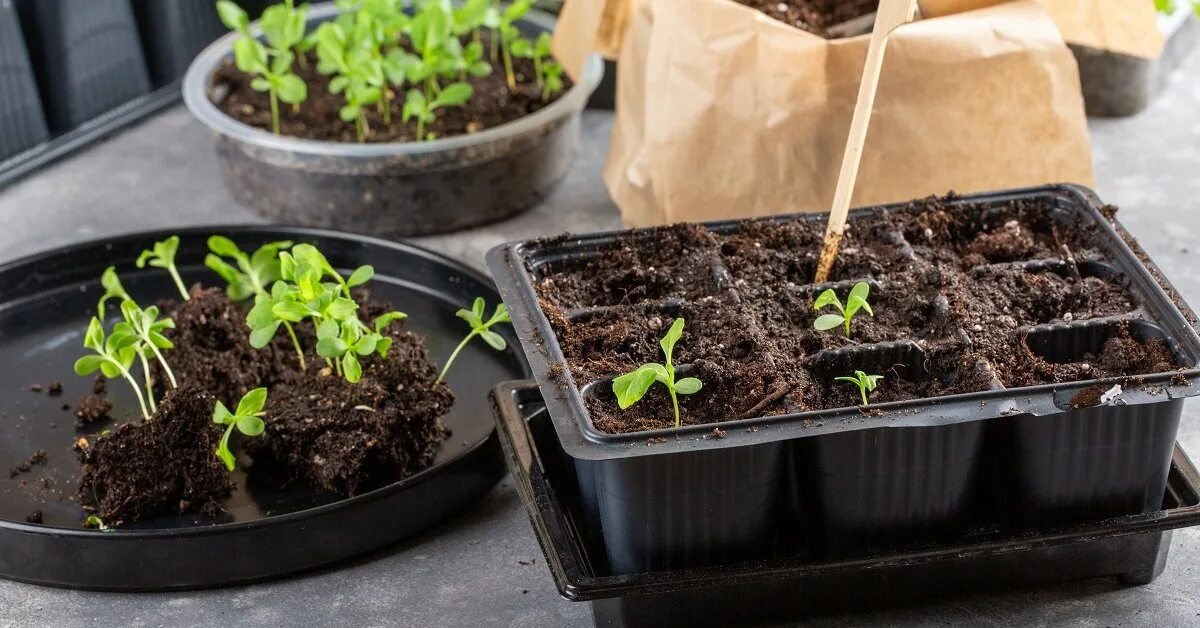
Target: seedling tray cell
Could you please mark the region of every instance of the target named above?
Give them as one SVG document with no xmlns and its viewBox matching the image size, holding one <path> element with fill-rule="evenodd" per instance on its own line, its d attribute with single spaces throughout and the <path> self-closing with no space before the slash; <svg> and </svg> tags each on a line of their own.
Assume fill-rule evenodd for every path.
<svg viewBox="0 0 1200 628">
<path fill-rule="evenodd" d="M 631 573 L 715 564 L 726 556 L 849 555 L 924 542 L 953 542 L 975 529 L 1007 525 L 1036 526 L 1147 512 L 1158 509 L 1184 398 L 1196 395 L 1200 340 L 1189 322 L 1195 318 L 1145 256 L 1132 251 L 1120 226 L 1092 192 L 1073 186 L 1050 186 L 856 210 L 831 284 L 811 285 L 818 243 L 798 233 L 819 233 L 826 215 L 810 214 L 526 241 L 494 248 L 488 259 L 545 398 L 549 415 L 614 572 Z M 661 357 L 656 341 L 677 316 L 688 322 L 675 362 L 704 381 L 706 389 L 681 401 L 686 424 L 679 430 L 654 417 L 667 393 L 652 387 L 643 414 L 620 414 L 611 391 L 612 376 Z M 869 283 L 876 316 L 855 318 L 853 339 L 812 333 L 813 298 L 827 288 L 843 299 L 857 281 Z M 1087 371 L 1109 341 L 1140 344 L 1153 337 L 1160 352 L 1122 371 L 1126 376 L 1097 379 Z M 973 320 L 955 293 L 960 280 L 979 290 L 1007 281 L 1021 286 L 992 320 Z M 857 370 L 885 374 L 892 391 L 859 409 L 858 391 L 832 378 Z M 966 279 L 945 280 L 945 269 L 900 277 L 912 262 L 950 253 Z M 1089 286 L 1089 307 L 1043 298 L 1040 287 L 1060 282 Z M 1026 354 L 1046 375 L 994 367 L 997 356 Z M 902 218 L 931 205 L 941 212 L 927 223 Z M 622 269 L 598 274 L 588 263 L 615 258 Z M 1030 244 L 1019 251 L 996 245 L 1024 233 Z M 801 378 L 780 383 L 780 370 Z"/>
<path fill-rule="evenodd" d="M 80 468 L 71 446 L 80 435 L 117 427 L 113 421 L 76 431 L 73 405 L 92 389 L 93 379 L 74 376 L 71 365 L 82 353 L 82 335 L 101 291 L 98 279 L 105 266 L 115 265 L 131 295 L 140 300 L 171 297 L 176 292 L 166 272 L 135 269 L 138 253 L 173 233 L 182 236 L 178 256 L 184 281 L 216 286 L 224 282 L 202 265 L 208 236 L 220 232 L 249 250 L 266 242 L 285 240 L 315 243 L 340 270 L 371 263 L 377 273 L 370 285 L 374 299 L 391 302 L 411 316 L 405 326 L 424 336 L 432 359 L 444 359 L 461 339 L 465 326 L 453 313 L 480 295 L 493 304 L 498 299 L 487 278 L 459 263 L 412 246 L 335 232 L 279 227 L 220 227 L 136 234 L 71 246 L 0 266 L 0 360 L 6 367 L 0 384 L 0 469 L 15 468 L 41 448 L 48 460 L 12 477 L 0 476 L 0 577 L 65 587 L 116 590 L 188 589 L 264 579 L 335 563 L 437 527 L 444 519 L 478 502 L 504 474 L 486 394 L 495 382 L 529 375 L 510 330 L 495 330 L 508 336 L 509 349 L 500 353 L 475 342 L 460 355 L 448 378 L 458 402 L 442 420 L 452 435 L 441 447 L 432 466 L 392 484 L 346 499 L 315 491 L 300 481 L 279 489 L 274 483 L 255 481 L 242 464 L 234 474 L 237 487 L 222 514 L 155 517 L 106 532 L 82 528 L 85 514 L 74 499 Z M 136 417 L 138 407 L 128 388 L 109 384 L 117 419 Z M 53 381 L 62 383 L 61 395 L 45 392 Z M 33 511 L 41 511 L 42 524 L 26 523 Z"/>
<path fill-rule="evenodd" d="M 1173 529 L 1200 524 L 1200 475 L 1183 451 L 1174 447 L 1164 491 L 1157 496 L 1154 512 L 1025 531 L 1001 528 L 983 529 L 954 542 L 931 543 L 850 558 L 797 555 L 784 559 L 760 560 L 736 559 L 704 568 L 648 571 L 621 575 L 610 567 L 602 540 L 591 534 L 590 519 L 581 506 L 584 500 L 535 382 L 510 382 L 495 388 L 492 399 L 506 460 L 559 592 L 569 600 L 590 603 L 596 627 L 790 624 L 820 612 L 904 604 L 948 596 L 1099 577 L 1114 577 L 1126 585 L 1150 584 L 1165 568 Z"/>
</svg>

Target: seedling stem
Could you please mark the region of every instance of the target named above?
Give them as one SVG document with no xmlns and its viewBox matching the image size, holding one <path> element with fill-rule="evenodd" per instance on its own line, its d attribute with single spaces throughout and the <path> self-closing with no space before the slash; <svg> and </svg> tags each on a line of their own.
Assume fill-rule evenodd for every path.
<svg viewBox="0 0 1200 628">
<path fill-rule="evenodd" d="M 476 297 L 471 310 L 459 309 L 455 315 L 467 322 L 472 328 L 466 337 L 459 343 L 446 362 L 435 383 L 442 382 L 454 361 L 461 351 L 474 337 L 479 336 L 490 346 L 497 351 L 502 351 L 508 346 L 504 337 L 489 329 L 494 325 L 502 323 L 511 323 L 511 319 L 505 304 L 501 303 L 497 305 L 491 317 L 484 321 L 483 317 L 486 311 L 486 301 L 481 297 Z"/>
</svg>

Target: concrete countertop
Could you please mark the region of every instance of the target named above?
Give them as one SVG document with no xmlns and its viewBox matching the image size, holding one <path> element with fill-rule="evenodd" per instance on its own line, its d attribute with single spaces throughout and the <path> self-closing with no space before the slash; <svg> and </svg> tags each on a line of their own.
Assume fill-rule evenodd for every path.
<svg viewBox="0 0 1200 628">
<path fill-rule="evenodd" d="M 576 626 L 590 622 L 589 607 L 559 598 L 512 483 L 507 477 L 478 507 L 451 520 L 440 530 L 336 568 L 269 583 L 207 591 L 155 594 L 119 594 L 67 591 L 0 580 L 0 626 L 332 626 Z M 0 192 L 0 263 L 59 245 L 141 229 L 261 222 L 256 216 L 233 201 L 221 183 L 210 134 L 178 106 Z M 1189 302 L 1200 305 L 1200 273 L 1196 272 L 1200 226 L 1200 70 L 1200 54 L 1194 54 L 1156 104 L 1135 118 L 1091 121 L 1099 195 L 1123 208 L 1119 216 Z M 812 625 L 999 625 L 1194 626 L 1200 624 L 1200 528 L 1176 531 L 1166 572 L 1150 586 L 1128 587 L 1103 579 L 963 598 L 903 608 L 814 617 Z M 418 239 L 414 241 L 482 268 L 482 252 L 501 241 L 570 231 L 578 233 L 618 227 L 620 220 L 599 178 L 613 117 L 608 112 L 587 112 L 583 126 L 583 152 L 563 186 L 535 211 L 503 223 L 458 234 Z M 1186 406 L 1180 439 L 1186 450 L 1200 456 L 1200 404 Z"/>
</svg>

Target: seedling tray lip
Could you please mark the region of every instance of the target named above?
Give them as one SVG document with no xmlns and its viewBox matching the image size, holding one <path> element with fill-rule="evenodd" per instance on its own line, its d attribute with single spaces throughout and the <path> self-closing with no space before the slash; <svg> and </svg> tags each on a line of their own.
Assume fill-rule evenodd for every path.
<svg viewBox="0 0 1200 628">
<path fill-rule="evenodd" d="M 1073 525 L 978 540 L 897 550 L 831 560 L 775 559 L 688 569 L 658 571 L 624 575 L 592 575 L 579 542 L 573 538 L 559 499 L 546 476 L 541 457 L 529 431 L 527 419 L 521 412 L 520 399 L 535 399 L 544 406 L 535 381 L 516 381 L 499 384 L 490 395 L 506 462 L 560 595 L 571 601 L 589 601 L 619 597 L 660 594 L 701 588 L 720 587 L 901 566 L 917 566 L 969 556 L 984 556 L 1161 531 L 1200 525 L 1200 472 L 1177 443 L 1173 454 L 1168 489 L 1181 501 L 1178 507 L 1146 514 L 1121 516 Z"/>
<path fill-rule="evenodd" d="M 439 527 L 449 517 L 470 507 L 477 500 L 461 496 L 469 490 L 476 498 L 490 490 L 504 475 L 496 455 L 499 441 L 493 425 L 478 438 L 463 446 L 458 435 L 444 442 L 448 457 L 417 473 L 365 493 L 290 512 L 263 515 L 253 520 L 160 528 L 116 528 L 106 531 L 48 524 L 33 524 L 0 517 L 0 557 L 7 546 L 39 538 L 38 543 L 71 543 L 62 551 L 88 557 L 95 547 L 113 548 L 124 542 L 145 541 L 177 543 L 177 568 L 163 566 L 163 556 L 142 557 L 143 566 L 135 569 L 139 555 L 132 548 L 123 570 L 154 575 L 129 577 L 84 560 L 67 573 L 30 564 L 14 572 L 4 568 L 5 561 L 0 558 L 0 578 L 73 589 L 124 591 L 190 590 L 265 580 L 333 564 Z M 431 299 L 445 298 L 448 285 L 476 282 L 486 293 L 493 284 L 489 277 L 460 261 L 411 244 L 333 230 L 268 224 L 214 224 L 171 229 L 140 230 L 65 245 L 0 264 L 0 289 L 23 296 L 0 301 L 0 313 L 33 301 L 53 292 L 96 280 L 90 268 L 62 267 L 61 262 L 87 251 L 111 251 L 113 264 L 131 263 L 139 249 L 170 235 L 179 235 L 185 243 L 215 234 L 247 238 L 290 239 L 296 241 L 334 241 L 368 250 L 387 249 L 412 260 L 419 259 L 445 272 L 410 287 Z M 408 530 L 385 539 L 382 535 L 345 544 L 334 529 L 350 514 L 397 508 L 392 502 L 413 501 L 406 494 L 426 485 L 449 497 L 451 512 L 424 526 L 391 526 Z M 227 551 L 250 536 L 269 533 L 293 537 L 328 534 L 333 548 L 321 551 L 321 557 L 308 557 L 302 547 L 264 561 L 232 561 L 221 577 L 213 576 L 212 560 L 203 560 L 205 570 L 200 576 L 188 573 L 189 556 L 201 546 Z M 529 365 L 519 351 L 511 351 L 508 358 L 514 371 L 530 375 Z M 208 287 L 222 284 L 214 275 Z M 513 342 L 510 331 L 498 330 Z M 378 279 L 391 282 L 387 272 Z M 78 468 L 73 460 L 64 464 Z"/>
<path fill-rule="evenodd" d="M 945 425 L 1017 414 L 1047 415 L 1069 410 L 1069 400 L 1084 389 L 1135 381 L 1139 386 L 1123 391 L 1118 401 L 1123 405 L 1135 405 L 1200 395 L 1200 338 L 1188 320 L 1196 317 L 1183 300 L 1173 301 L 1120 234 L 1126 232 L 1115 218 L 1109 219 L 1098 210 L 1103 204 L 1092 190 L 1076 184 L 1056 184 L 958 196 L 947 202 L 955 208 L 974 203 L 997 204 L 1038 197 L 1075 205 L 1088 214 L 1111 248 L 1109 261 L 1119 268 L 1142 298 L 1142 305 L 1159 315 L 1147 321 L 1157 326 L 1182 331 L 1182 336 L 1168 332 L 1176 351 L 1196 365 L 1191 368 L 1157 374 L 1128 376 L 970 393 L 870 405 L 872 414 L 850 407 L 617 434 L 602 433 L 593 426 L 581 389 L 567 367 L 557 380 L 548 376 L 549 365 L 567 363 L 549 321 L 541 307 L 526 264 L 536 255 L 538 264 L 550 261 L 572 249 L 578 251 L 627 235 L 637 236 L 651 233 L 654 228 L 610 231 L 563 238 L 544 238 L 503 244 L 489 251 L 487 260 L 542 391 L 559 437 L 568 455 L 582 460 L 602 460 L 647 455 L 660 455 L 704 448 L 714 449 L 766 444 L 782 440 L 879 427 L 909 427 Z M 745 222 L 825 221 L 828 213 L 808 213 L 697 223 L 716 234 L 729 233 Z M 904 208 L 908 202 L 858 208 L 850 213 L 851 221 L 877 212 Z M 723 438 L 710 438 L 716 426 L 726 432 Z M 1188 384 L 1174 384 L 1181 375 Z M 648 439 L 658 439 L 648 448 Z M 1160 388 L 1152 392 L 1147 385 Z"/>
<path fill-rule="evenodd" d="M 565 116 L 583 109 L 587 100 L 603 78 L 604 66 L 599 55 L 589 55 L 578 81 L 553 103 L 533 113 L 507 123 L 471 134 L 443 138 L 422 142 L 354 143 L 323 141 L 279 135 L 245 124 L 225 114 L 208 98 L 211 77 L 220 62 L 232 55 L 233 43 L 239 35 L 230 32 L 206 47 L 194 60 L 183 78 L 182 87 L 183 98 L 188 108 L 200 122 L 222 136 L 261 148 L 299 154 L 354 159 L 368 159 L 447 152 L 502 141 L 544 127 Z M 333 18 L 341 12 L 331 1 L 311 6 L 307 16 L 309 24 Z M 521 20 L 550 32 L 554 30 L 555 19 L 552 15 L 533 8 Z M 249 30 L 257 37 L 263 33 L 256 20 Z"/>
</svg>

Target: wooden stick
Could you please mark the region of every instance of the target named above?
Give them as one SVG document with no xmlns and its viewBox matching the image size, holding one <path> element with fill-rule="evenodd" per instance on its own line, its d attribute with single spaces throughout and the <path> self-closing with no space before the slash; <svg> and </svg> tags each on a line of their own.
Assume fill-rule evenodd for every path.
<svg viewBox="0 0 1200 628">
<path fill-rule="evenodd" d="M 816 284 L 827 282 L 829 273 L 836 258 L 856 182 L 889 36 L 895 29 L 911 20 L 916 12 L 917 0 L 881 0 L 877 13 L 843 159 L 815 279 Z"/>
</svg>

